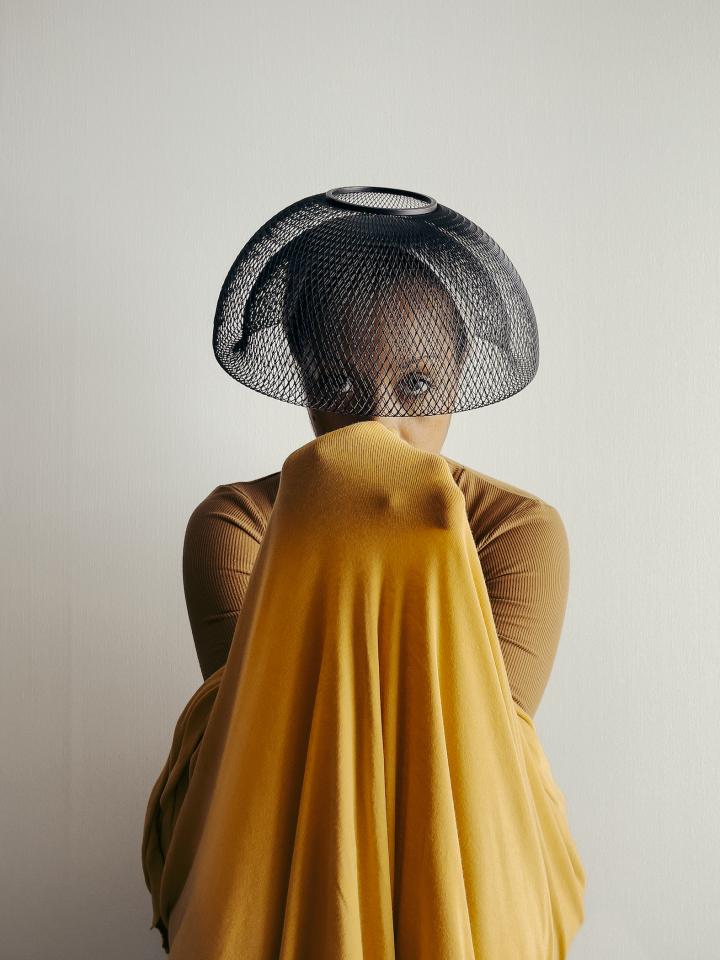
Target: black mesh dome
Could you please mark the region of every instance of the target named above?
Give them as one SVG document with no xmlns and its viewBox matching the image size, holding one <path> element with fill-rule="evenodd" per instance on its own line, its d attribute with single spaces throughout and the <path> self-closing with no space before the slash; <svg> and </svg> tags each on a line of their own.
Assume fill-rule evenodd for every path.
<svg viewBox="0 0 720 960">
<path fill-rule="evenodd" d="M 520 391 L 533 379 L 539 364 L 538 332 L 533 307 L 519 274 L 498 244 L 475 223 L 421 193 L 385 187 L 343 187 L 304 198 L 281 210 L 252 236 L 233 264 L 220 292 L 214 323 L 213 348 L 217 361 L 234 379 L 261 393 L 295 404 L 353 415 L 420 416 L 463 411 L 495 403 Z"/>
</svg>

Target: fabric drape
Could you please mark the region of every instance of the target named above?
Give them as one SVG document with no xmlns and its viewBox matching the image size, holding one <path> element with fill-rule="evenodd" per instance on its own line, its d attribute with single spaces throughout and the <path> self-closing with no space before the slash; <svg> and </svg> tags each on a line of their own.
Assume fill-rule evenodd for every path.
<svg viewBox="0 0 720 960">
<path fill-rule="evenodd" d="M 564 795 L 556 783 L 531 717 L 512 699 L 482 571 L 461 494 L 444 458 L 409 445 L 377 421 L 363 421 L 322 435 L 291 453 L 283 464 L 277 498 L 255 563 L 226 663 L 193 693 L 177 722 L 168 757 L 148 800 L 142 844 L 143 869 L 165 948 L 175 960 L 362 960 L 471 960 L 551 960 L 564 957 L 583 919 L 584 869 L 570 831 Z"/>
</svg>

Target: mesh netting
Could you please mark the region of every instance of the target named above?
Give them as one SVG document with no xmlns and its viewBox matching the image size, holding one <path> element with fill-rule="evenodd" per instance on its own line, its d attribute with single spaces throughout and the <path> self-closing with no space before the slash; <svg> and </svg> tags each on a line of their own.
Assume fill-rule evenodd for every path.
<svg viewBox="0 0 720 960">
<path fill-rule="evenodd" d="M 422 416 L 463 411 L 498 402 L 520 391 L 533 379 L 539 364 L 538 332 L 533 308 L 523 282 L 505 253 L 486 232 L 458 213 L 419 193 L 384 187 L 344 187 L 305 198 L 281 210 L 252 236 L 233 264 L 220 292 L 214 323 L 213 347 L 217 361 L 233 378 L 256 391 L 290 403 L 353 415 Z"/>
</svg>

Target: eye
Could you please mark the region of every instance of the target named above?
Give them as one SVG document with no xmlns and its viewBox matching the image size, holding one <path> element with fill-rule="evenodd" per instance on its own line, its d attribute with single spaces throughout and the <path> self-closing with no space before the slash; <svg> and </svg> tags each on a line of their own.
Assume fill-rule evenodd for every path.
<svg viewBox="0 0 720 960">
<path fill-rule="evenodd" d="M 432 389 L 432 380 L 418 371 L 413 371 L 404 377 L 400 382 L 401 389 L 406 393 L 414 397 L 421 396 Z"/>
<path fill-rule="evenodd" d="M 326 392 L 330 392 L 334 395 L 345 396 L 351 392 L 353 388 L 352 378 L 343 371 L 322 367 L 313 371 L 313 378 L 316 384 Z"/>
<path fill-rule="evenodd" d="M 343 372 L 338 371 L 332 373 L 325 378 L 325 388 L 330 391 L 334 396 L 345 397 L 351 393 L 353 389 L 353 382 L 351 377 L 347 374 Z"/>
</svg>

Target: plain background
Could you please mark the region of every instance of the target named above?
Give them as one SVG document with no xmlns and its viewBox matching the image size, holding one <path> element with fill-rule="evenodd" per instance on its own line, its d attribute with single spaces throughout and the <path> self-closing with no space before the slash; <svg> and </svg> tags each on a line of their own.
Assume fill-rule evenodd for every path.
<svg viewBox="0 0 720 960">
<path fill-rule="evenodd" d="M 2 827 L 1 952 L 14 960 L 149 960 L 163 956 L 141 872 L 140 840 L 147 795 L 165 760 L 176 718 L 201 679 L 185 609 L 181 573 L 182 540 L 189 513 L 217 484 L 267 475 L 312 434 L 305 410 L 254 394 L 224 374 L 211 353 L 212 317 L 221 282 L 240 248 L 265 219 L 298 198 L 342 184 L 383 184 L 422 190 L 477 222 L 503 246 L 525 280 L 540 324 L 541 362 L 535 381 L 507 402 L 454 417 L 444 454 L 532 492 L 558 507 L 572 549 L 570 596 L 560 647 L 536 724 L 568 808 L 570 824 L 587 871 L 586 920 L 570 951 L 577 960 L 714 958 L 719 952 L 718 712 L 720 624 L 719 564 L 720 162 L 720 15 L 714 3 L 319 3 L 3 2 L 1 14 L 2 366 Z"/>
</svg>

